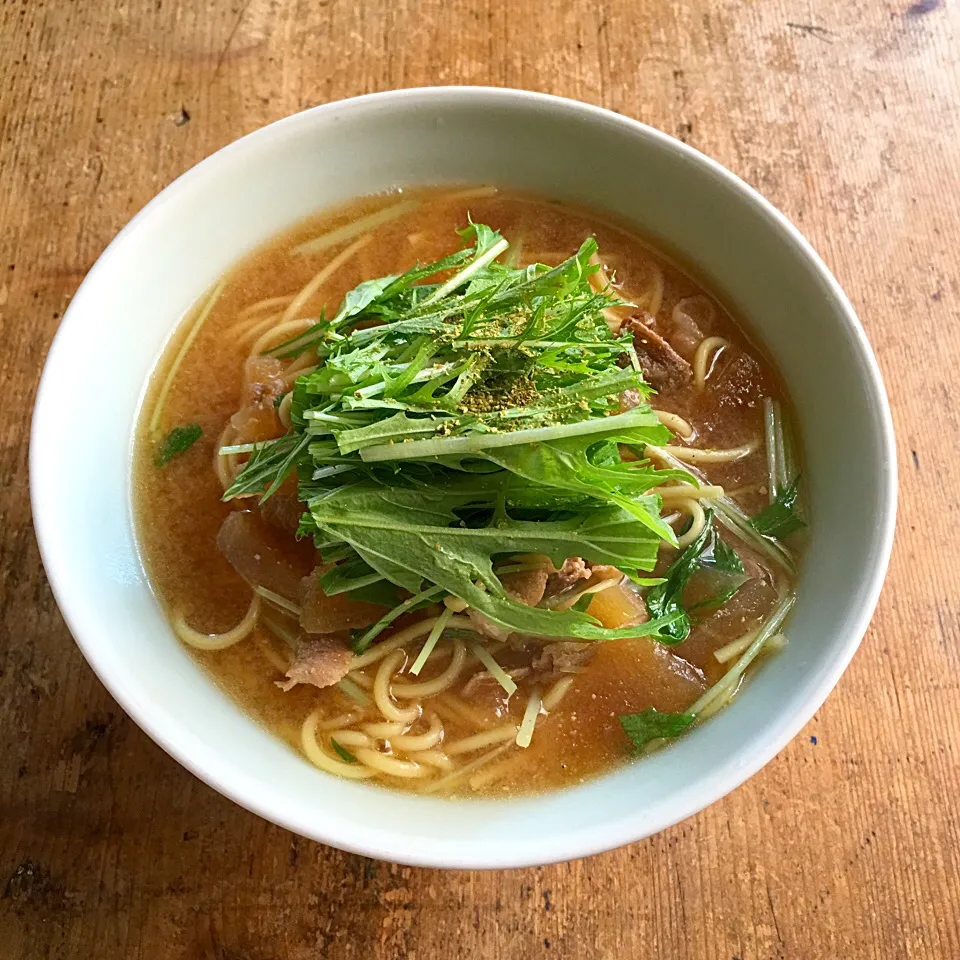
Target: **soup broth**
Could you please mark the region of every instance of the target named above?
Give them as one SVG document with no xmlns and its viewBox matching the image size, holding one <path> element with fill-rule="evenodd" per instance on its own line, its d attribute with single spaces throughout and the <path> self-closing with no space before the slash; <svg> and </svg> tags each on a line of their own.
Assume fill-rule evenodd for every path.
<svg viewBox="0 0 960 960">
<path fill-rule="evenodd" d="M 157 366 L 139 426 L 135 468 L 135 509 L 141 548 L 153 585 L 176 630 L 205 670 L 250 714 L 327 772 L 409 790 L 456 796 L 519 794 L 578 784 L 665 742 L 729 702 L 747 671 L 784 641 L 780 629 L 792 599 L 799 508 L 786 402 L 773 366 L 716 299 L 686 272 L 625 229 L 581 209 L 490 188 L 417 191 L 369 199 L 308 219 L 239 262 L 189 313 Z M 392 277 L 470 246 L 476 249 L 412 287 L 411 316 L 428 299 L 414 288 L 427 283 L 434 292 L 482 257 L 479 227 L 463 241 L 456 235 L 470 223 L 487 224 L 511 243 L 494 261 L 537 278 L 576 255 L 587 237 L 597 239 L 577 295 L 600 297 L 590 308 L 625 346 L 606 377 L 628 376 L 634 356 L 654 394 L 613 385 L 605 416 L 630 418 L 647 403 L 673 436 L 610 445 L 639 477 L 654 468 L 673 472 L 637 497 L 662 497 L 653 509 L 677 537 L 652 546 L 652 570 L 589 559 L 574 534 L 562 555 L 509 547 L 492 555 L 493 568 L 512 601 L 549 616 L 567 614 L 618 634 L 610 640 L 547 634 L 514 629 L 425 577 L 423 602 L 370 635 L 392 606 L 381 601 L 385 587 L 401 605 L 415 593 L 374 569 L 356 591 L 326 592 L 316 584 L 333 567 L 365 570 L 376 551 L 330 537 L 331 526 L 298 525 L 308 500 L 359 482 L 340 450 L 329 465 L 314 456 L 374 416 L 397 415 L 389 397 L 410 397 L 396 378 L 448 335 L 435 334 L 400 346 L 385 388 L 342 364 L 349 402 L 381 398 L 382 407 L 315 406 L 305 420 L 294 387 L 334 364 L 342 339 L 398 321 L 396 312 L 362 309 L 339 329 L 331 326 L 349 292 L 372 278 Z M 505 417 L 504 410 L 555 402 L 558 392 L 492 364 L 489 339 L 475 337 L 463 352 L 463 369 L 427 398 L 431 403 L 454 383 L 467 385 L 461 402 L 446 407 L 467 418 Z M 511 523 L 562 523 L 586 501 L 547 513 L 511 499 L 510 486 L 488 521 L 470 505 L 449 524 L 466 536 L 508 514 Z M 273 475 L 225 501 L 276 439 L 303 440 L 298 476 Z M 349 456 L 382 456 L 407 483 L 433 484 L 443 454 L 396 460 L 388 442 Z M 533 449 L 583 422 L 552 415 L 529 423 Z M 587 362 L 530 337 L 523 357 L 559 350 L 551 376 Z M 510 443 L 509 426 L 465 434 Z M 402 512 L 379 534 L 387 541 L 407 528 Z M 642 522 L 608 490 L 611 507 L 632 523 Z M 422 424 L 423 392 L 402 421 Z M 489 460 L 462 477 L 491 477 Z M 472 295 L 469 277 L 447 296 Z M 469 337 L 465 321 L 443 343 Z M 509 283 L 493 274 L 488 298 Z M 576 402 L 584 409 L 598 402 L 595 390 Z M 306 349 L 276 347 L 306 336 Z M 360 483 L 393 483 L 386 472 Z M 609 465 L 593 463 L 588 470 L 602 477 Z M 263 487 L 281 481 L 261 506 Z M 537 309 L 523 300 L 524 324 Z M 427 358 L 427 372 L 447 369 Z M 437 442 L 454 438 L 437 427 Z"/>
</svg>

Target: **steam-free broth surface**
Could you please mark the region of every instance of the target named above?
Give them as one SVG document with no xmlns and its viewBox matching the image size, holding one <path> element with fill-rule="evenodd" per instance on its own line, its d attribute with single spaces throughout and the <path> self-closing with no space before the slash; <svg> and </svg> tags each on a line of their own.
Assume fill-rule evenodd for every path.
<svg viewBox="0 0 960 960">
<path fill-rule="evenodd" d="M 648 399 L 653 409 L 680 416 L 694 433 L 670 439 L 669 448 L 746 453 L 684 462 L 701 473 L 705 490 L 717 488 L 749 518 L 770 507 L 770 416 L 775 411 L 779 431 L 787 406 L 770 363 L 700 284 L 633 235 L 591 213 L 529 197 L 481 189 L 424 191 L 371 199 L 306 220 L 243 260 L 226 275 L 215 298 L 202 299 L 171 342 L 154 376 L 137 439 L 135 508 L 142 551 L 154 587 L 171 617 L 201 635 L 221 635 L 241 624 L 251 605 L 251 585 L 217 545 L 227 516 L 242 510 L 287 559 L 290 578 L 322 565 L 310 536 L 297 543 L 288 518 L 261 519 L 256 496 L 223 501 L 225 479 L 230 482 L 251 454 L 220 455 L 220 448 L 284 436 L 283 401 L 298 371 L 317 365 L 317 357 L 283 358 L 278 366 L 251 368 L 251 348 L 267 350 L 310 325 L 270 337 L 282 322 L 335 316 L 346 294 L 363 282 L 444 257 L 462 246 L 456 233 L 470 221 L 492 227 L 513 243 L 501 260 L 515 267 L 540 262 L 553 267 L 576 253 L 586 237 L 596 237 L 605 282 L 636 306 L 614 308 L 608 321 L 647 324 L 632 330 L 645 369 L 661 388 Z M 743 568 L 743 581 L 723 604 L 713 604 L 713 568 L 704 561 L 682 594 L 691 634 L 678 644 L 644 636 L 571 644 L 572 663 L 542 662 L 544 647 L 559 640 L 503 640 L 502 631 L 477 632 L 469 611 L 447 613 L 440 594 L 421 610 L 401 615 L 375 638 L 363 658 L 426 617 L 451 619 L 419 677 L 409 674 L 427 633 L 400 647 L 387 687 L 390 708 L 407 718 L 401 721 L 376 710 L 377 675 L 394 653 L 351 669 L 345 685 L 279 687 L 304 636 L 294 612 L 261 595 L 250 634 L 224 649 L 192 651 L 202 666 L 248 712 L 298 750 L 304 749 L 305 719 L 326 769 L 396 787 L 456 795 L 513 794 L 573 785 L 629 760 L 635 753 L 619 717 L 650 710 L 681 715 L 727 672 L 791 589 L 792 573 L 763 549 L 786 550 L 776 538 L 756 535 L 753 545 L 718 522 L 707 497 L 688 501 L 667 496 L 662 514 L 680 537 L 705 511 L 713 539 L 736 553 Z M 655 587 L 633 585 L 616 570 L 594 563 L 570 586 L 558 564 L 542 568 L 560 599 L 588 584 L 600 588 L 578 604 L 613 629 L 651 621 L 643 596 Z M 311 252 L 291 252 L 380 211 L 394 211 L 403 202 L 402 214 Z M 158 450 L 169 430 L 198 423 L 201 438 L 158 468 Z M 389 691 L 442 676 L 459 655 L 464 663 L 454 684 L 436 695 L 402 696 Z M 348 614 L 363 619 L 351 637 L 336 631 L 340 651 L 388 608 L 365 602 Z M 517 689 L 510 696 L 475 653 L 479 643 L 513 679 Z M 533 697 L 540 703 L 529 747 L 518 746 L 511 730 L 520 727 Z M 661 576 L 684 551 L 663 542 L 655 570 L 639 577 Z M 278 492 L 276 515 L 290 510 L 297 484 L 288 477 Z M 666 342 L 669 353 L 645 359 L 647 329 Z M 291 305 L 291 298 L 340 257 L 314 293 Z M 746 636 L 744 643 L 721 663 L 715 652 Z M 636 461 L 644 449 L 621 447 L 625 459 Z M 522 569 L 512 576 L 537 579 L 541 573 Z M 283 598 L 297 611 L 303 595 Z M 568 557 L 582 556 L 573 542 Z M 656 467 L 672 466 L 651 456 Z"/>
</svg>

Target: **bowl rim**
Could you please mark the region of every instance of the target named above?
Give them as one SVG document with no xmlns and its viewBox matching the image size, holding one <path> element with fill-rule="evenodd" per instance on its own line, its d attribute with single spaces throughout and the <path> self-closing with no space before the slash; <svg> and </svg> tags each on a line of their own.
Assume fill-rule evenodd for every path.
<svg viewBox="0 0 960 960">
<path fill-rule="evenodd" d="M 745 181 L 708 156 L 654 127 L 607 109 L 568 98 L 514 88 L 478 86 L 407 87 L 327 102 L 272 122 L 229 143 L 181 174 L 137 212 L 102 252 L 78 288 L 62 318 L 46 356 L 34 404 L 29 453 L 31 507 L 43 566 L 63 619 L 88 663 L 111 695 L 142 730 L 170 756 L 218 792 L 261 817 L 296 833 L 353 853 L 418 866 L 473 869 L 533 866 L 588 856 L 642 839 L 696 814 L 746 781 L 778 754 L 810 720 L 840 679 L 868 628 L 882 588 L 892 548 L 897 508 L 897 459 L 892 417 L 879 365 L 855 311 L 828 267 L 791 221 Z M 859 355 L 862 387 L 874 409 L 875 438 L 884 467 L 876 482 L 881 511 L 876 520 L 876 550 L 862 571 L 858 596 L 851 600 L 850 627 L 837 643 L 835 656 L 819 683 L 777 735 L 757 742 L 750 759 L 733 770 L 717 771 L 701 795 L 650 825 L 626 820 L 617 838 L 555 835 L 536 857 L 511 855 L 492 844 L 480 855 L 403 843 L 376 843 L 366 838 L 326 834 L 322 820 L 305 829 L 305 825 L 286 813 L 281 802 L 259 802 L 244 793 L 242 785 L 219 776 L 204 767 L 185 745 L 174 741 L 146 709 L 131 698 L 92 638 L 76 627 L 69 571 L 56 550 L 57 536 L 44 508 L 45 490 L 37 479 L 51 416 L 51 369 L 60 362 L 65 329 L 82 318 L 73 306 L 94 277 L 109 269 L 118 248 L 159 208 L 168 203 L 194 179 L 293 126 L 312 124 L 319 117 L 376 103 L 422 103 L 452 99 L 487 103 L 496 108 L 519 103 L 565 113 L 578 120 L 602 120 L 669 150 L 723 182 L 788 241 L 795 255 L 812 268 Z"/>
</svg>

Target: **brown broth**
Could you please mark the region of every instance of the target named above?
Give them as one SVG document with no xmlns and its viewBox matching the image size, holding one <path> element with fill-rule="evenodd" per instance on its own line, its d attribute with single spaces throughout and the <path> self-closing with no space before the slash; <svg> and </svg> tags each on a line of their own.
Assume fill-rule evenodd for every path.
<svg viewBox="0 0 960 960">
<path fill-rule="evenodd" d="M 250 588 L 220 554 L 215 541 L 221 522 L 237 505 L 221 503 L 222 488 L 213 469 L 222 430 L 241 405 L 243 364 L 251 345 L 227 334 L 245 307 L 268 297 L 288 295 L 302 288 L 340 248 L 309 256 L 291 256 L 292 247 L 396 201 L 391 197 L 369 199 L 308 219 L 251 254 L 230 271 L 223 292 L 179 368 L 163 410 L 162 429 L 195 421 L 204 429 L 200 441 L 161 470 L 153 466 L 153 439 L 146 426 L 160 386 L 192 318 L 186 318 L 157 367 L 138 435 L 135 468 L 135 510 L 141 547 L 154 589 L 167 609 L 182 611 L 193 628 L 210 634 L 227 630 L 241 619 L 250 601 Z M 581 782 L 625 761 L 631 752 L 617 716 L 653 707 L 663 711 L 682 711 L 726 671 L 712 653 L 760 624 L 777 600 L 774 587 L 753 580 L 725 607 L 696 626 L 690 638 L 672 649 L 642 638 L 599 644 L 595 658 L 576 678 L 559 707 L 538 722 L 531 747 L 504 752 L 499 774 L 476 790 L 499 795 L 543 790 Z M 410 195 L 422 202 L 415 211 L 377 228 L 372 240 L 324 285 L 299 316 L 334 313 L 346 292 L 366 278 L 401 272 L 414 262 L 435 259 L 458 247 L 454 231 L 471 218 L 495 227 L 507 238 L 522 237 L 523 263 L 534 257 L 552 264 L 573 253 L 588 234 L 597 236 L 603 261 L 626 293 L 655 267 L 663 272 L 663 297 L 656 321 L 669 336 L 671 314 L 679 300 L 706 295 L 703 286 L 636 236 L 585 211 L 512 193 L 463 197 L 456 191 L 419 191 Z M 762 397 L 784 398 L 772 365 L 715 299 L 715 315 L 703 335 L 724 337 L 730 345 L 716 361 L 705 392 L 653 398 L 652 405 L 681 414 L 696 428 L 695 446 L 726 448 L 759 439 L 758 451 L 731 464 L 703 467 L 710 482 L 722 484 L 750 514 L 766 504 L 767 469 L 763 449 Z M 304 717 L 319 704 L 329 717 L 353 705 L 337 687 L 322 690 L 302 685 L 285 694 L 274 683 L 282 675 L 267 656 L 283 647 L 269 631 L 259 625 L 251 637 L 222 652 L 194 652 L 199 663 L 246 711 L 297 749 Z M 518 722 L 527 699 L 524 683 L 507 705 L 500 699 L 468 705 L 477 721 L 458 720 L 449 706 L 444 713 L 446 743 L 498 724 L 508 715 Z M 452 792 L 474 794 L 465 780 Z M 661 550 L 661 568 L 676 554 Z"/>
</svg>

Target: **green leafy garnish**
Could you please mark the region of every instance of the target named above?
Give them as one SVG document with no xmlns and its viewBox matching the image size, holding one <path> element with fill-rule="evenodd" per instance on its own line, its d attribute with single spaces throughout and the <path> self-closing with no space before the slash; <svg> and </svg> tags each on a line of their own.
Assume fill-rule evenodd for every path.
<svg viewBox="0 0 960 960">
<path fill-rule="evenodd" d="M 663 642 L 673 644 L 683 641 L 690 634 L 691 624 L 689 615 L 682 603 L 683 592 L 697 568 L 701 557 L 713 537 L 712 514 L 706 510 L 706 522 L 703 529 L 696 539 L 686 547 L 667 569 L 664 582 L 650 589 L 645 599 L 649 613 L 653 618 L 672 617 L 672 622 L 664 631 Z"/>
<path fill-rule="evenodd" d="M 666 444 L 671 436 L 652 411 L 631 336 L 612 333 L 602 311 L 620 302 L 590 284 L 597 243 L 589 237 L 575 254 L 553 269 L 539 263 L 521 269 L 498 261 L 509 243 L 489 226 L 472 223 L 460 234 L 467 246 L 454 254 L 396 275 L 367 280 L 347 294 L 338 312 L 270 352 L 276 357 L 294 357 L 308 349 L 316 352 L 320 366 L 296 380 L 290 406 L 291 434 L 259 445 L 224 497 L 255 494 L 268 498 L 295 470 L 305 511 L 298 535 L 312 537 L 325 562 L 338 564 L 321 575 L 322 590 L 389 605 L 382 619 L 358 636 L 354 647 L 360 651 L 401 614 L 452 594 L 497 625 L 528 635 L 599 640 L 647 634 L 672 643 L 689 631 L 686 612 L 672 603 L 640 627 L 608 629 L 579 607 L 562 611 L 527 606 L 511 600 L 493 569 L 512 554 L 542 553 L 559 568 L 568 556 L 615 566 L 637 582 L 649 585 L 660 542 L 677 543 L 672 529 L 661 520 L 657 485 L 687 473 L 656 469 L 646 460 L 623 462 L 620 444 L 642 451 L 647 444 Z M 627 390 L 640 401 L 627 410 L 620 401 Z"/>
<path fill-rule="evenodd" d="M 155 453 L 155 463 L 157 467 L 164 467 L 173 459 L 185 453 L 202 435 L 203 431 L 199 424 L 193 423 L 186 425 L 179 426 L 172 428 L 160 442 Z"/>
<path fill-rule="evenodd" d="M 341 760 L 349 764 L 354 764 L 358 762 L 357 758 L 349 751 L 347 750 L 334 739 L 331 738 L 331 744 L 334 750 Z"/>
<path fill-rule="evenodd" d="M 751 525 L 762 535 L 776 539 L 781 539 L 806 526 L 795 510 L 798 498 L 799 475 L 792 482 L 778 493 L 774 502 L 750 520 Z"/>
<path fill-rule="evenodd" d="M 620 723 L 633 745 L 635 752 L 641 752 L 651 741 L 679 736 L 695 721 L 694 715 L 683 713 L 660 712 L 653 707 L 635 714 L 621 715 L 619 719 Z"/>
</svg>

